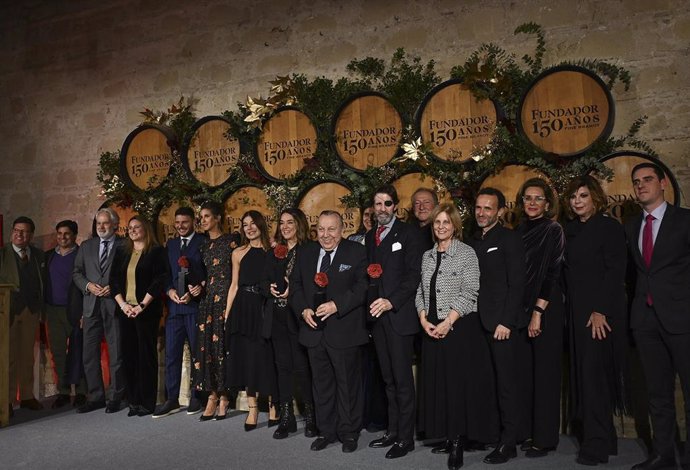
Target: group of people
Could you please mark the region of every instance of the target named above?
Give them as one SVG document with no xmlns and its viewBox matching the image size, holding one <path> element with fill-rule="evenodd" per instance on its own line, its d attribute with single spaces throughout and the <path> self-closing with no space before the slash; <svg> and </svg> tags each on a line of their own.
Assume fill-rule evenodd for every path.
<svg viewBox="0 0 690 470">
<path fill-rule="evenodd" d="M 629 324 L 640 354 L 648 390 L 654 439 L 649 458 L 632 469 L 653 470 L 675 466 L 674 378 L 678 373 L 686 403 L 686 426 L 690 426 L 690 324 L 688 296 L 690 281 L 690 211 L 665 203 L 664 190 L 668 182 L 662 170 L 650 162 L 635 166 L 631 181 L 643 215 L 623 226 L 606 214 L 607 198 L 598 181 L 589 175 L 575 178 L 562 196 L 567 223 L 555 222 L 559 201 L 548 183 L 536 177 L 523 183 L 515 202 L 519 219 L 513 231 L 500 222 L 507 208 L 505 195 L 494 187 L 479 190 L 473 207 L 477 231 L 463 241 L 462 216 L 452 203 L 440 203 L 433 189 L 421 188 L 412 195 L 413 218 L 403 223 L 396 215 L 400 201 L 393 185 L 379 187 L 363 215 L 363 231 L 344 240 L 341 214 L 327 209 L 319 215 L 314 242 L 305 215 L 296 207 L 281 211 L 275 233 L 270 235 L 264 215 L 254 210 L 243 214 L 239 238 L 223 233 L 223 206 L 212 201 L 201 205 L 200 234 L 195 231 L 196 213 L 185 206 L 175 212 L 176 237 L 163 248 L 156 243 L 151 225 L 139 215 L 129 220 L 126 240 L 114 236 L 119 216 L 108 208 L 96 214 L 96 236 L 76 247 L 77 223 L 65 220 L 56 226 L 58 246 L 45 254 L 29 245 L 35 226 L 24 216 L 14 222 L 11 245 L 0 250 L 0 282 L 14 285 L 11 302 L 11 395 L 15 396 L 19 380 L 22 407 L 40 408 L 32 393 L 26 359 L 33 358 L 33 339 L 41 313 L 46 312 L 51 346 L 60 383 L 59 406 L 89 394 L 78 406 L 79 413 L 105 408 L 106 413 L 118 412 L 127 399 L 130 416 L 163 417 L 181 410 L 179 397 L 184 343 L 188 341 L 192 354 L 192 394 L 187 413 L 201 412 L 200 421 L 225 419 L 235 392 L 246 391 L 248 410 L 244 426 L 247 432 L 257 428 L 259 396 L 267 398 L 273 437 L 280 440 L 297 431 L 293 402 L 300 392 L 305 436 L 314 437 L 310 449 L 317 452 L 340 440 L 343 453 L 357 450 L 365 405 L 374 391 L 364 375 L 363 347 L 372 342 L 387 404 L 386 432 L 368 446 L 387 449 L 385 458 L 400 458 L 414 450 L 416 437 L 439 442 L 430 452 L 446 455 L 449 470 L 463 466 L 463 452 L 494 449 L 483 458 L 488 465 L 506 463 L 522 450 L 528 458 L 542 458 L 558 447 L 564 341 L 569 351 L 570 418 L 580 443 L 577 463 L 595 467 L 618 453 L 613 414 L 625 410 L 625 355 Z M 163 314 L 163 298 L 168 302 L 165 323 L 166 401 L 157 407 L 157 331 Z M 100 344 L 104 336 L 108 345 L 111 389 L 107 402 L 102 379 Z M 629 312 L 626 288 L 627 259 L 637 273 Z M 690 445 L 679 456 L 684 467 L 690 465 Z"/>
</svg>

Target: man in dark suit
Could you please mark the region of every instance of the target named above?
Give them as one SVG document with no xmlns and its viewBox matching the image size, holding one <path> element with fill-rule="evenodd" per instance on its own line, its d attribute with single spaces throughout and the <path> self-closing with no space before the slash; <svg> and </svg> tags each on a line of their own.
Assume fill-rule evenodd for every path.
<svg viewBox="0 0 690 470">
<path fill-rule="evenodd" d="M 82 355 L 83 337 L 80 325 L 83 306 L 83 296 L 72 280 L 72 273 L 79 247 L 76 243 L 78 228 L 77 222 L 70 220 L 62 220 L 56 226 L 56 234 L 57 246 L 45 252 L 46 267 L 45 300 L 49 342 L 57 379 L 58 398 L 52 403 L 52 408 L 60 408 L 74 399 L 74 406 L 81 406 L 86 402 Z"/>
<path fill-rule="evenodd" d="M 685 401 L 686 429 L 690 430 L 690 211 L 668 204 L 664 199 L 664 191 L 669 183 L 662 169 L 651 163 L 643 163 L 634 167 L 631 174 L 634 191 L 643 213 L 627 223 L 625 229 L 629 249 L 636 268 L 636 286 L 631 308 L 630 323 L 640 356 L 649 395 L 651 420 L 654 433 L 652 452 L 646 461 L 631 467 L 635 470 L 655 470 L 665 468 L 676 468 L 674 443 L 677 429 L 674 398 L 676 373 L 679 377 Z M 690 445 L 686 443 L 684 451 L 681 455 L 681 464 L 684 469 L 690 469 Z"/>
<path fill-rule="evenodd" d="M 13 223 L 10 244 L 0 249 L 0 284 L 8 284 L 12 286 L 10 294 L 10 315 L 9 382 L 10 416 L 12 415 L 12 402 L 16 395 L 18 382 L 21 400 L 20 407 L 38 411 L 44 407 L 35 398 L 33 393 L 34 379 L 33 373 L 34 359 L 34 343 L 41 316 L 44 310 L 44 288 L 45 268 L 44 255 L 42 251 L 30 245 L 35 229 L 35 224 L 30 218 L 22 216 L 17 218 Z"/>
<path fill-rule="evenodd" d="M 494 464 L 503 463 L 516 456 L 517 429 L 520 411 L 517 393 L 517 355 L 516 332 L 518 317 L 521 313 L 526 271 L 524 246 L 520 235 L 504 227 L 498 221 L 505 211 L 505 197 L 502 192 L 494 188 L 483 188 L 478 194 L 475 204 L 475 218 L 480 231 L 467 242 L 474 248 L 478 258 L 480 269 L 480 285 L 478 301 L 478 311 L 481 322 L 487 334 L 494 365 L 501 422 L 501 433 L 499 445 L 484 459 L 485 463 Z"/>
<path fill-rule="evenodd" d="M 180 391 L 182 364 L 185 339 L 189 344 L 191 351 L 195 351 L 196 327 L 196 319 L 198 312 L 201 289 L 200 282 L 206 278 L 200 248 L 204 241 L 204 236 L 194 232 L 194 210 L 187 207 L 180 207 L 175 211 L 174 227 L 179 236 L 168 241 L 166 247 L 171 283 L 167 286 L 168 304 L 168 313 L 165 324 L 165 360 L 166 370 L 165 375 L 167 399 L 153 414 L 153 418 L 159 418 L 175 413 L 181 409 L 178 399 Z M 193 414 L 201 411 L 201 404 L 192 389 L 187 414 Z"/>
<path fill-rule="evenodd" d="M 411 226 L 398 220 L 395 215 L 399 200 L 396 189 L 390 184 L 376 190 L 372 200 L 378 227 L 368 232 L 365 239 L 369 264 L 379 264 L 383 271 L 377 282 L 378 295 L 368 307 L 370 316 L 375 322 L 372 333 L 385 386 L 388 405 L 388 429 L 383 436 L 370 442 L 369 446 L 376 448 L 392 447 L 386 454 L 386 458 L 402 457 L 414 449 L 415 398 L 414 381 L 412 371 L 414 337 L 421 329 L 415 306 L 415 295 L 421 279 L 421 263 L 423 251 L 420 232 Z"/>
<path fill-rule="evenodd" d="M 365 247 L 358 243 L 342 239 L 343 223 L 341 215 L 334 211 L 323 211 L 319 217 L 317 228 L 318 243 L 310 243 L 301 249 L 290 278 L 291 304 L 293 310 L 301 319 L 299 338 L 300 343 L 307 347 L 313 376 L 313 384 L 317 423 L 321 436 L 311 443 L 311 449 L 318 452 L 340 438 L 343 452 L 355 452 L 362 423 L 363 400 L 362 395 L 361 346 L 369 342 L 365 323 L 365 298 L 367 287 Z M 316 283 L 317 272 L 320 282 L 327 280 L 327 286 L 319 288 Z"/>
<path fill-rule="evenodd" d="M 125 377 L 122 364 L 121 326 L 116 311 L 117 306 L 111 294 L 109 281 L 113 258 L 119 243 L 115 233 L 119 223 L 119 215 L 109 208 L 103 208 L 98 211 L 96 217 L 96 231 L 98 236 L 85 241 L 78 252 L 74 267 L 73 276 L 74 282 L 83 293 L 83 334 L 84 338 L 83 357 L 88 393 L 88 401 L 76 411 L 84 413 L 105 407 L 108 414 L 120 411 L 125 388 Z M 108 346 L 111 387 L 111 397 L 107 405 L 101 367 L 101 341 L 104 335 Z"/>
<path fill-rule="evenodd" d="M 429 249 L 433 248 L 435 242 L 432 235 L 432 226 L 430 218 L 431 213 L 439 203 L 438 197 L 435 191 L 429 188 L 424 187 L 420 187 L 411 195 L 412 214 L 408 216 L 407 221 L 417 228 L 421 234 L 422 248 L 423 252 Z"/>
</svg>

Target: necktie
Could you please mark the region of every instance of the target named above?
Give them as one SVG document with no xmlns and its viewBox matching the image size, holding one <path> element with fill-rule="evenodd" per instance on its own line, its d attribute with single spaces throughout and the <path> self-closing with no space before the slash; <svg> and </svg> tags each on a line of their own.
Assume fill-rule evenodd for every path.
<svg viewBox="0 0 690 470">
<path fill-rule="evenodd" d="M 331 263 L 331 258 L 332 250 L 330 251 L 326 250 L 324 255 L 321 261 L 319 272 L 326 272 L 329 270 Z"/>
<path fill-rule="evenodd" d="M 25 264 L 28 262 L 28 258 L 26 248 L 20 248 L 19 253 L 20 257 L 20 261 L 24 264 Z"/>
<path fill-rule="evenodd" d="M 101 271 L 101 272 L 105 272 L 105 267 L 108 256 L 108 247 L 109 241 L 105 240 L 101 240 L 102 246 L 102 250 L 100 256 L 99 263 Z"/>
<path fill-rule="evenodd" d="M 643 229 L 642 246 L 642 254 L 645 265 L 649 268 L 651 264 L 653 249 L 653 232 L 652 228 L 655 217 L 649 213 L 646 217 L 646 221 Z M 647 292 L 647 304 L 651 306 L 653 304 L 652 299 L 651 292 Z"/>
<path fill-rule="evenodd" d="M 181 243 L 181 254 L 185 254 L 184 253 L 187 247 L 188 241 L 188 239 L 186 238 L 182 238 Z"/>
<path fill-rule="evenodd" d="M 375 240 L 376 246 L 379 246 L 381 242 L 381 237 L 380 237 L 383 231 L 385 231 L 386 227 L 387 226 L 379 226 L 376 231 L 375 236 Z"/>
</svg>

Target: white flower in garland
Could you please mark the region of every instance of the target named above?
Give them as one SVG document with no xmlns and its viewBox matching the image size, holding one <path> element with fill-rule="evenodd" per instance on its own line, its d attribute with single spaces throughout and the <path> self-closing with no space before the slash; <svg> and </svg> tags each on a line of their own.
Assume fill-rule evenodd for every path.
<svg viewBox="0 0 690 470">
<path fill-rule="evenodd" d="M 425 156 L 425 151 L 424 153 L 421 137 L 420 137 L 410 143 L 406 143 L 402 144 L 402 148 L 404 152 L 402 159 L 407 159 L 411 160 L 416 161 Z"/>
</svg>

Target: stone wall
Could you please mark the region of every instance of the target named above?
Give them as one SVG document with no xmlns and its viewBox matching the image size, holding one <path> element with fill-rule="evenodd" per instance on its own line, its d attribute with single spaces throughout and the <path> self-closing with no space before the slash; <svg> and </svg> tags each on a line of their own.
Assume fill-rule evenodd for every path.
<svg viewBox="0 0 690 470">
<path fill-rule="evenodd" d="M 640 136 L 652 144 L 679 179 L 684 194 L 690 189 L 688 130 L 690 119 L 689 85 L 690 3 L 684 0 L 552 1 L 454 0 L 378 0 L 339 2 L 323 0 L 236 1 L 212 0 L 187 1 L 119 0 L 54 2 L 47 0 L 28 0 L 0 5 L 0 90 L 0 139 L 1 177 L 0 211 L 4 216 L 5 241 L 12 218 L 24 213 L 36 219 L 38 245 L 50 245 L 55 221 L 74 217 L 82 227 L 81 239 L 88 235 L 93 213 L 102 202 L 95 177 L 100 152 L 119 149 L 126 135 L 139 123 L 142 108 L 165 109 L 182 95 L 198 98 L 198 117 L 236 108 L 236 102 L 268 91 L 268 81 L 279 74 L 299 73 L 334 78 L 345 75 L 345 66 L 351 59 L 372 56 L 388 59 L 399 46 L 425 60 L 434 59 L 443 78 L 482 43 L 492 41 L 519 55 L 533 52 L 534 42 L 512 33 L 517 25 L 533 20 L 546 29 L 548 49 L 545 64 L 553 64 L 565 59 L 598 58 L 616 62 L 632 71 L 633 85 L 627 92 L 619 85 L 613 91 L 618 106 L 614 134 L 623 134 L 638 115 L 650 116 Z"/>
</svg>

